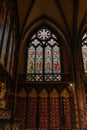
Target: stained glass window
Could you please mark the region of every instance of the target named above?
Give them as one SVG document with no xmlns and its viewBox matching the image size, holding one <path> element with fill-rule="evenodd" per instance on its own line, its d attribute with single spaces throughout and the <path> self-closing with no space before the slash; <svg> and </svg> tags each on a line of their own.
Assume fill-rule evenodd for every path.
<svg viewBox="0 0 87 130">
<path fill-rule="evenodd" d="M 2 36 L 4 27 L 6 15 L 6 7 L 5 3 L 4 3 L 0 13 L 0 46 L 1 44 Z"/>
<path fill-rule="evenodd" d="M 58 39 L 55 34 L 52 33 L 49 29 L 45 28 L 42 28 L 36 32 L 37 33 L 33 35 L 28 45 L 28 52 L 27 69 L 27 81 L 60 81 L 61 79 L 61 75 L 60 77 L 61 70 L 60 55 L 61 51 L 60 53 L 60 44 Z"/>
<path fill-rule="evenodd" d="M 1 55 L 1 61 L 3 65 L 4 63 L 4 59 L 5 61 L 4 57 L 5 58 L 6 49 L 8 37 L 9 33 L 10 25 L 10 15 L 8 13 L 6 24 L 4 36 L 3 41 L 3 43 Z"/>
<path fill-rule="evenodd" d="M 84 72 L 87 73 L 87 33 L 85 33 L 82 38 L 82 52 L 83 64 Z"/>
<path fill-rule="evenodd" d="M 13 40 L 13 33 L 11 31 L 10 37 L 10 41 L 8 54 L 7 67 L 8 73 L 9 71 L 10 63 L 12 50 Z"/>
</svg>

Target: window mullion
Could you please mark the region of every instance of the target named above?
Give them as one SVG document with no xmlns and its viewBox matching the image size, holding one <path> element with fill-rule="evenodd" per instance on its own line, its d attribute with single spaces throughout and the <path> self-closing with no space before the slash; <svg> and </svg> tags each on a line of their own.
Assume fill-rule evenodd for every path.
<svg viewBox="0 0 87 130">
<path fill-rule="evenodd" d="M 37 61 L 36 56 L 36 48 L 38 47 L 35 47 L 35 52 L 34 63 L 34 77 L 36 82 L 36 74 L 37 76 L 36 71 L 36 59 Z"/>
<path fill-rule="evenodd" d="M 61 53 L 59 45 L 57 42 L 58 39 L 57 38 L 49 29 L 43 28 L 39 30 L 38 30 L 35 36 L 35 34 L 34 34 L 31 40 L 32 40 L 32 44 L 30 50 L 31 54 L 30 55 L 30 59 L 34 61 L 30 61 L 33 62 L 33 68 L 34 69 L 30 68 L 30 63 L 27 64 L 29 65 L 28 68 L 30 73 L 30 77 L 29 81 L 59 81 L 58 73 L 61 72 L 61 63 L 60 58 L 61 54 L 59 53 Z"/>
<path fill-rule="evenodd" d="M 52 64 L 52 81 L 53 79 L 53 75 L 54 77 L 53 72 L 53 47 L 51 47 L 51 52 Z"/>
<path fill-rule="evenodd" d="M 45 79 L 45 46 L 43 44 L 43 82 Z"/>
</svg>

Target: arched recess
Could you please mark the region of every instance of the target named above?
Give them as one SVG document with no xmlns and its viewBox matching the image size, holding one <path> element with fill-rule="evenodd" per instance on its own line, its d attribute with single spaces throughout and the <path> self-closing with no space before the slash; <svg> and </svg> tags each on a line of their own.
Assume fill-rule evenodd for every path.
<svg viewBox="0 0 87 130">
<path fill-rule="evenodd" d="M 71 101 L 73 105 L 74 106 L 74 100 L 72 99 L 71 98 L 70 92 L 68 92 L 69 82 L 70 84 L 71 80 L 68 74 L 70 74 L 72 71 L 72 67 L 70 70 L 70 49 L 68 44 L 69 42 L 63 32 L 53 21 L 46 18 L 43 18 L 36 21 L 31 25 L 29 26 L 23 36 L 23 39 L 20 40 L 23 42 L 21 42 L 19 68 L 19 74 L 25 74 L 26 77 L 27 69 L 27 50 L 29 42 L 34 34 L 35 33 L 44 25 L 45 26 L 51 31 L 52 31 L 54 35 L 60 39 L 62 46 L 62 57 L 61 57 L 63 65 L 63 72 L 62 70 L 63 77 L 63 81 L 57 82 L 53 81 L 49 82 L 44 81 L 42 82 L 31 82 L 25 80 L 25 82 L 23 83 L 23 78 L 21 84 L 19 82 L 18 87 L 19 88 L 23 87 L 27 88 L 26 93 L 30 92 L 29 96 L 27 95 L 26 99 L 29 104 L 28 103 L 26 114 L 25 113 L 26 117 L 24 127 L 27 128 L 36 127 L 33 129 L 39 129 L 44 127 L 47 129 L 55 129 L 64 128 L 65 130 L 66 126 L 68 128 L 74 128 L 74 126 L 71 126 L 71 122 L 73 119 L 71 116 L 70 122 L 63 120 L 62 119 L 64 115 L 63 115 L 62 111 L 64 108 L 63 106 L 64 104 L 62 100 L 62 96 L 65 95 L 60 93 L 63 93 L 65 87 L 68 98 L 66 102 L 70 103 L 68 108 L 70 108 L 69 115 L 69 117 L 72 112 L 71 108 Z M 33 108 L 35 107 L 34 112 L 35 112 L 34 119 L 33 117 L 33 113 L 32 108 Z M 32 119 L 27 119 L 31 116 Z M 67 106 L 67 103 L 65 103 L 65 106 Z M 32 114 L 32 115 L 29 116 L 28 114 Z M 64 113 L 67 113 L 67 111 L 65 110 L 66 112 Z M 34 122 L 35 124 L 31 123 Z M 74 109 L 74 107 L 73 107 L 72 109 Z M 56 118 L 56 119 L 53 118 L 57 117 Z M 35 106 L 36 104 L 36 108 Z M 61 115 L 60 113 L 61 111 Z M 56 114 L 57 112 L 57 116 Z M 69 126 L 68 124 L 69 122 Z M 37 96 L 34 96 L 35 95 Z M 66 108 L 67 110 L 67 107 Z"/>
<path fill-rule="evenodd" d="M 72 71 L 70 57 L 70 53 L 71 51 L 69 45 L 69 41 L 67 37 L 60 27 L 57 26 L 59 25 L 54 24 L 56 23 L 52 21 L 52 20 L 45 17 L 41 17 L 43 18 L 38 19 L 31 24 L 33 25 L 29 25 L 29 26 L 26 30 L 22 36 L 21 41 L 21 45 L 19 57 L 19 67 L 18 71 L 20 71 L 17 73 L 22 74 L 26 74 L 26 66 L 25 68 L 26 64 L 26 56 L 25 52 L 27 52 L 26 47 L 29 42 L 30 39 L 34 32 L 40 27 L 42 26 L 40 25 L 45 25 L 50 28 L 54 33 L 55 31 L 56 36 L 57 36 L 61 39 L 63 47 L 63 52 L 64 68 L 64 73 L 71 73 Z"/>
<path fill-rule="evenodd" d="M 75 124 L 72 122 L 75 122 L 75 118 L 73 108 L 74 108 L 73 97 L 73 93 L 67 88 L 65 88 L 59 89 L 59 86 L 54 87 L 54 85 L 49 89 L 45 86 L 44 87 L 40 86 L 37 86 L 36 88 L 32 86 L 31 87 L 29 86 L 27 87 L 29 91 L 29 87 L 30 89 L 29 93 L 22 89 L 20 93 L 19 92 L 17 101 L 18 105 L 17 106 L 19 107 L 18 112 L 18 117 L 20 121 L 19 125 L 20 129 L 24 128 L 31 129 L 35 129 L 33 130 L 40 129 L 48 129 L 46 130 L 53 129 L 61 129 L 59 128 L 66 129 L 71 129 L 75 128 Z M 20 109 L 21 108 L 23 109 Z"/>
<path fill-rule="evenodd" d="M 86 70 L 85 62 L 86 56 L 86 51 L 87 53 L 86 48 L 87 44 L 86 46 L 87 42 L 86 40 L 87 36 L 86 37 L 87 33 L 87 14 L 86 14 L 83 20 L 80 28 L 79 34 L 78 38 L 79 36 L 78 40 L 79 38 L 78 42 L 79 40 L 78 45 L 79 43 L 78 47 L 79 45 L 79 49 L 81 53 L 79 54 L 81 54 L 81 58 L 82 62 L 81 61 L 82 65 L 82 71 L 83 73 L 87 73 Z M 85 53 L 85 54 L 84 55 L 84 53 Z"/>
<path fill-rule="evenodd" d="M 85 128 L 87 124 L 87 11 L 82 21 L 79 32 L 78 39 L 78 44 L 80 55 L 80 63 L 81 69 L 80 70 L 82 78 L 81 81 L 82 79 L 82 86 L 81 86 L 83 98 L 84 106 L 83 110 L 81 112 L 83 117 L 82 118 L 82 122 L 83 122 L 82 126 Z"/>
</svg>

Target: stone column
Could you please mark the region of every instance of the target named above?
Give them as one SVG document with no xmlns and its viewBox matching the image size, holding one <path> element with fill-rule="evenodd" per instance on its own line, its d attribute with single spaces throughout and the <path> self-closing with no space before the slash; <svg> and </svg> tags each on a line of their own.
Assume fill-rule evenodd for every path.
<svg viewBox="0 0 87 130">
<path fill-rule="evenodd" d="M 80 54 L 78 50 L 74 51 L 73 52 L 73 66 L 74 74 L 75 86 L 76 94 L 77 102 L 77 106 L 79 117 L 79 125 L 78 123 L 79 127 L 80 128 L 84 129 L 85 128 L 84 119 L 84 115 L 85 117 L 84 112 L 84 107 L 85 109 L 84 104 L 84 98 L 85 100 L 84 95 L 84 87 L 82 77 L 82 72 L 81 67 L 82 69 L 81 65 Z"/>
</svg>

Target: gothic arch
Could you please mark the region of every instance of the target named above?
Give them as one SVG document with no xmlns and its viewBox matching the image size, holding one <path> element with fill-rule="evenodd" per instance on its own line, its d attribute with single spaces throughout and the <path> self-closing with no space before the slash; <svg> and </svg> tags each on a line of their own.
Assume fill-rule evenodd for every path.
<svg viewBox="0 0 87 130">
<path fill-rule="evenodd" d="M 84 102 L 83 107 L 84 105 L 83 110 L 82 109 L 80 114 L 80 115 L 83 120 L 84 120 L 84 124 L 82 124 L 83 128 L 84 128 L 86 124 L 85 123 L 87 119 L 86 116 L 87 106 L 86 108 L 87 102 L 87 70 L 86 72 L 87 68 L 87 65 L 86 67 L 87 64 L 86 65 L 87 62 L 87 54 L 86 56 L 87 50 L 87 12 L 86 12 L 81 23 L 80 28 L 78 34 L 78 43 L 77 44 L 79 52 L 80 62 L 80 67 L 81 65 L 80 69 L 80 73 L 82 77 L 81 78 L 82 82 L 81 80 L 82 84 L 81 82 L 81 90 L 80 91 L 82 92 L 83 98 L 83 104 Z M 85 116 L 82 117 L 81 113 Z M 79 100 L 78 101 L 79 103 Z"/>
<path fill-rule="evenodd" d="M 70 40 L 66 34 L 60 26 L 60 25 L 55 23 L 55 21 L 53 21 L 50 17 L 44 16 L 43 16 L 39 18 L 34 21 L 32 21 L 34 22 L 30 24 L 23 33 L 22 35 L 22 39 L 21 39 L 24 43 L 25 45 L 25 42 L 29 39 L 30 35 L 34 32 L 32 31 L 35 30 L 42 25 L 46 25 L 60 35 L 64 41 L 66 45 L 67 49 L 69 49 L 69 44 Z"/>
<path fill-rule="evenodd" d="M 24 68 L 25 64 L 24 66 L 26 59 L 25 53 L 26 51 L 26 47 L 28 43 L 28 40 L 29 42 L 31 36 L 37 29 L 43 25 L 45 25 L 49 28 L 54 32 L 55 32 L 56 36 L 57 36 L 61 39 L 63 46 L 63 48 L 64 58 L 65 56 L 64 61 L 64 69 L 66 73 L 71 72 L 70 63 L 71 65 L 70 60 L 70 53 L 71 51 L 69 45 L 69 41 L 67 37 L 62 30 L 63 29 L 59 29 L 61 28 L 57 26 L 52 20 L 45 17 L 43 17 L 35 21 L 34 22 L 33 24 L 28 27 L 23 35 L 22 39 L 21 39 L 22 41 L 20 51 L 20 58 L 19 62 L 22 61 L 23 61 L 22 66 L 21 64 L 22 72 L 25 72 L 25 66 Z M 66 61 L 67 59 L 67 63 Z M 20 71 L 20 68 L 19 69 Z"/>
<path fill-rule="evenodd" d="M 87 26 L 87 12 L 86 12 L 81 23 L 78 34 L 78 43 L 77 43 L 79 47 L 80 50 L 81 41 L 82 37 L 86 30 Z"/>
<path fill-rule="evenodd" d="M 77 44 L 79 49 L 80 55 L 81 66 L 81 70 L 84 74 L 84 64 L 83 61 L 84 63 L 83 59 L 83 55 L 82 52 L 83 54 L 82 49 L 82 45 L 83 47 L 82 43 L 84 42 L 84 35 L 86 34 L 87 30 L 87 13 L 85 13 L 84 17 L 80 26 L 79 32 L 78 35 L 78 43 Z M 85 36 L 85 38 L 86 38 L 86 37 Z"/>
</svg>

